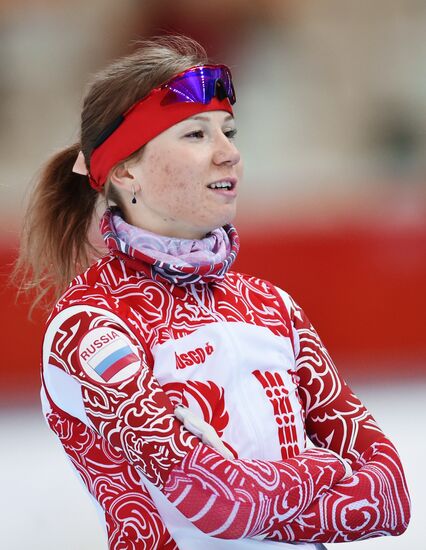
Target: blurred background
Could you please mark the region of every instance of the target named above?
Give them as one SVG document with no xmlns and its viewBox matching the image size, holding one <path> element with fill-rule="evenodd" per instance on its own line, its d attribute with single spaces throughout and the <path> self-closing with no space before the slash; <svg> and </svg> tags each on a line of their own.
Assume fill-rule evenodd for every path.
<svg viewBox="0 0 426 550">
<path fill-rule="evenodd" d="M 7 279 L 17 251 L 26 193 L 41 164 L 55 151 L 73 142 L 78 136 L 80 107 L 87 78 L 115 57 L 131 51 L 137 38 L 176 32 L 192 36 L 205 46 L 213 60 L 231 65 L 237 90 L 238 143 L 245 161 L 245 182 L 241 190 L 237 225 L 243 243 L 236 269 L 266 278 L 288 291 L 305 308 L 342 373 L 400 449 L 413 499 L 413 521 L 403 538 L 375 539 L 350 545 L 351 549 L 421 548 L 424 543 L 420 519 L 426 514 L 425 441 L 426 353 L 425 349 L 426 271 L 426 0 L 216 0 L 208 3 L 195 0 L 0 0 L 0 217 L 1 299 L 0 472 L 2 532 L 0 546 L 9 549 L 101 549 L 106 547 L 95 511 L 42 419 L 39 404 L 39 351 L 45 317 L 39 312 L 28 322 L 28 303 L 18 300 Z"/>
</svg>

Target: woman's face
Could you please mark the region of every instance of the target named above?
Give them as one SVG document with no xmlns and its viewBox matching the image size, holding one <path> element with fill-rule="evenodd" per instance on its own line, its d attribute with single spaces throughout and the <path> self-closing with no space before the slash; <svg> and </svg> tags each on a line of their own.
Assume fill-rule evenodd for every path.
<svg viewBox="0 0 426 550">
<path fill-rule="evenodd" d="M 238 187 L 242 173 L 242 164 L 239 152 L 234 143 L 236 129 L 233 117 L 224 111 L 212 111 L 198 114 L 172 126 L 145 145 L 141 158 L 137 161 L 126 166 L 128 176 L 133 179 L 128 179 L 127 192 L 133 184 L 136 194 L 137 204 L 131 204 L 131 199 L 125 198 L 127 208 L 125 214 L 128 222 L 156 233 L 179 238 L 201 238 L 214 229 L 232 221 L 236 212 L 236 202 Z"/>
</svg>

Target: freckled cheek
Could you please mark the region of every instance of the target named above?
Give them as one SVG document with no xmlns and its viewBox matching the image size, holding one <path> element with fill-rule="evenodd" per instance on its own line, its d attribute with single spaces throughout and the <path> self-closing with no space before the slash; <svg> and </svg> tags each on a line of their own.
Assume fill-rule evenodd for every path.
<svg viewBox="0 0 426 550">
<path fill-rule="evenodd" d="M 178 216 L 191 212 L 195 212 L 197 209 L 196 205 L 198 201 L 194 195 L 194 186 L 185 181 L 181 181 L 177 178 L 161 184 L 152 192 L 156 195 L 158 201 L 164 204 L 168 210 L 176 216 Z"/>
<path fill-rule="evenodd" d="M 200 178 L 199 172 L 191 170 L 186 162 L 183 166 L 179 166 L 176 162 L 166 162 L 159 156 L 153 156 L 149 159 L 150 163 L 150 169 L 147 173 L 150 183 L 150 194 L 154 201 L 162 203 L 171 214 L 172 211 L 175 216 L 186 215 L 193 215 L 200 211 L 200 194 L 202 191 L 202 186 L 199 182 Z"/>
<path fill-rule="evenodd" d="M 181 188 L 182 186 L 187 185 L 193 180 L 194 176 L 188 168 L 187 166 L 181 167 L 175 163 L 163 162 L 159 161 L 152 169 L 152 175 L 155 180 L 160 181 L 164 186 L 171 187 L 177 187 Z"/>
</svg>

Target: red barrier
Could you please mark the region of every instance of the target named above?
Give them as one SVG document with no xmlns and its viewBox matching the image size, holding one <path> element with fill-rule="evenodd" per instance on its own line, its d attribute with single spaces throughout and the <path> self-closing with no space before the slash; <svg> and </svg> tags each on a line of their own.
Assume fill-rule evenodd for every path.
<svg viewBox="0 0 426 550">
<path fill-rule="evenodd" d="M 425 372 L 426 352 L 424 343 L 426 300 L 425 286 L 426 278 L 426 230 L 421 228 L 393 231 L 388 228 L 339 228 L 285 234 L 277 232 L 272 236 L 242 234 L 242 248 L 236 267 L 240 271 L 254 273 L 271 281 L 288 291 L 304 309 L 317 329 L 336 362 L 360 374 L 373 374 L 381 371 L 404 376 Z M 401 365 L 405 368 L 403 373 L 399 373 Z"/>
<path fill-rule="evenodd" d="M 27 402 L 31 404 L 37 400 L 40 383 L 40 377 L 39 360 L 44 321 L 42 313 L 38 311 L 34 312 L 32 321 L 28 321 L 28 303 L 16 298 L 16 289 L 10 286 L 9 277 L 15 256 L 14 252 L 10 249 L 0 248 L 0 255 L 2 268 L 0 273 L 1 291 L 1 302 L 3 306 L 0 311 L 0 323 L 2 338 L 2 350 L 0 399 L 2 404 L 12 405 L 18 402 Z"/>
<path fill-rule="evenodd" d="M 395 231 L 385 228 L 341 228 L 320 231 L 309 228 L 302 232 L 280 231 L 253 233 L 248 229 L 240 231 L 242 247 L 235 269 L 266 278 L 291 293 L 305 310 L 342 371 L 352 375 L 407 376 L 423 374 L 426 357 L 424 341 L 426 301 L 425 285 L 426 279 L 426 228 L 412 228 Z M 37 311 L 32 322 L 27 320 L 28 305 L 15 301 L 15 292 L 5 284 L 14 255 L 10 249 L 0 248 L 0 255 L 4 268 L 2 275 L 2 289 L 1 330 L 3 338 L 1 399 L 8 402 L 36 400 L 39 386 L 39 351 L 43 329 L 43 315 Z"/>
</svg>

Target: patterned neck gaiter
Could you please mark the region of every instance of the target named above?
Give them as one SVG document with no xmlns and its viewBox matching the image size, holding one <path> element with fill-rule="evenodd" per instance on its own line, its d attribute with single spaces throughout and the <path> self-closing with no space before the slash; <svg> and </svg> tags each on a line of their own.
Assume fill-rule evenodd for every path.
<svg viewBox="0 0 426 550">
<path fill-rule="evenodd" d="M 239 247 L 238 235 L 234 227 L 229 225 L 216 229 L 201 239 L 182 239 L 159 235 L 131 225 L 124 221 L 120 211 L 116 208 L 106 210 L 101 223 L 101 230 L 108 246 L 112 253 L 118 250 L 135 260 L 139 260 L 150 265 L 153 278 L 161 277 L 174 284 L 183 285 L 195 282 L 208 282 L 223 278 L 236 257 Z"/>
</svg>

